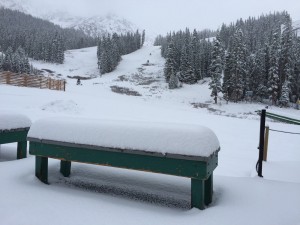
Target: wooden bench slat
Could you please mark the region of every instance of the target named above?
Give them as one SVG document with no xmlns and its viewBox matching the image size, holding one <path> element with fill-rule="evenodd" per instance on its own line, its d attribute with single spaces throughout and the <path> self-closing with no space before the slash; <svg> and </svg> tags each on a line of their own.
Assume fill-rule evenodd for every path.
<svg viewBox="0 0 300 225">
<path fill-rule="evenodd" d="M 71 161 L 94 164 L 108 166 L 152 172 L 180 176 L 199 179 L 207 179 L 216 167 L 218 162 L 218 157 L 217 153 L 215 154 L 206 161 L 196 161 L 153 156 L 147 155 L 133 154 L 125 152 L 109 151 L 105 150 L 101 151 L 99 150 L 76 147 L 70 147 L 51 144 L 39 143 L 30 141 L 30 154 L 38 156 L 53 158 L 67 161 Z"/>
</svg>

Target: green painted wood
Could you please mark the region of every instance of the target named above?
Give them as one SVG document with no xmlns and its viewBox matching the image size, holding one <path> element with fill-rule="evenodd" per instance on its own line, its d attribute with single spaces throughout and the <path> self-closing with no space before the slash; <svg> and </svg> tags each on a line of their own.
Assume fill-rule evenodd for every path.
<svg viewBox="0 0 300 225">
<path fill-rule="evenodd" d="M 48 184 L 48 158 L 46 157 L 36 156 L 35 167 L 35 174 L 38 179 L 43 182 L 43 183 Z"/>
<path fill-rule="evenodd" d="M 136 170 L 153 172 L 199 179 L 207 179 L 210 175 L 216 166 L 217 154 L 206 162 L 178 159 L 145 155 L 132 154 L 121 152 L 114 152 L 102 150 L 86 149 L 48 144 L 35 142 L 30 141 L 30 145 L 29 150 L 30 154 L 40 156 L 54 158 L 67 161 L 71 161 L 95 164 Z"/>
<path fill-rule="evenodd" d="M 61 160 L 60 167 L 60 172 L 62 173 L 64 177 L 68 177 L 70 176 L 71 168 L 71 162 L 69 161 Z"/>
<path fill-rule="evenodd" d="M 205 208 L 204 189 L 205 189 L 204 185 L 204 181 L 203 180 L 195 179 L 192 178 L 191 181 L 191 207 L 194 208 L 192 207 L 198 208 L 202 210 Z"/>
<path fill-rule="evenodd" d="M 205 204 L 208 205 L 212 202 L 213 190 L 213 172 L 208 179 L 204 181 L 205 183 L 205 194 L 204 192 L 205 198 Z"/>
<path fill-rule="evenodd" d="M 300 125 L 300 120 L 295 119 L 284 116 L 279 115 L 267 112 L 266 115 L 266 117 L 270 117 L 269 118 L 283 122 L 289 123 L 291 124 Z"/>
<path fill-rule="evenodd" d="M 299 125 L 300 125 L 300 120 L 284 116 L 268 112 L 266 112 L 266 117 L 279 121 L 292 124 Z M 257 115 L 261 115 L 261 110 L 255 111 L 259 114 Z"/>
<path fill-rule="evenodd" d="M 17 149 L 17 159 L 27 158 L 27 135 L 29 128 L 23 128 L 25 129 L 6 130 L 0 130 L 0 144 L 6 144 L 16 142 L 18 142 Z"/>
<path fill-rule="evenodd" d="M 17 159 L 19 159 L 26 158 L 27 156 L 27 141 L 21 141 L 23 142 L 18 142 L 17 147 Z"/>
<path fill-rule="evenodd" d="M 18 130 L 4 131 L 0 130 L 0 144 L 4 144 L 16 142 L 27 141 L 27 137 L 28 129 L 23 129 L 25 130 Z"/>
</svg>

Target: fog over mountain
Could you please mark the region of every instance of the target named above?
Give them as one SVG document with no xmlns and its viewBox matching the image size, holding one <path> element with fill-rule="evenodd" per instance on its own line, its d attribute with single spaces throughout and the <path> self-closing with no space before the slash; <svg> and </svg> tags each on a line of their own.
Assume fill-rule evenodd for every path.
<svg viewBox="0 0 300 225">
<path fill-rule="evenodd" d="M 156 36 L 158 34 L 165 34 L 169 31 L 183 29 L 187 27 L 191 29 L 195 28 L 198 30 L 207 29 L 211 29 L 215 30 L 221 27 L 222 23 L 228 24 L 235 21 L 240 18 L 257 17 L 261 15 L 276 11 L 288 11 L 294 21 L 300 20 L 300 5 L 298 0 L 266 0 L 262 1 L 258 0 L 250 0 L 246 1 L 232 0 L 224 1 L 216 0 L 206 1 L 190 0 L 187 2 L 183 0 L 166 0 L 162 1 L 156 0 L 100 0 L 102 1 L 93 0 L 1 0 L 0 5 L 13 9 L 28 13 L 51 21 L 64 27 L 72 27 L 83 30 L 87 34 L 93 35 L 107 31 L 120 32 L 146 29 L 148 35 Z"/>
<path fill-rule="evenodd" d="M 107 33 L 111 33 L 115 32 L 119 34 L 124 33 L 130 32 L 134 32 L 138 29 L 142 30 L 131 22 L 117 15 L 112 13 L 108 13 L 96 16 L 97 15 L 88 16 L 80 15 L 80 13 L 73 12 L 68 10 L 68 8 L 60 7 L 58 8 L 59 4 L 55 6 L 49 3 L 45 2 L 37 2 L 33 0 L 26 1 L 24 0 L 1 0 L 0 5 L 2 7 L 20 11 L 52 22 L 64 28 L 74 28 L 82 31 L 86 34 L 95 37 Z"/>
</svg>

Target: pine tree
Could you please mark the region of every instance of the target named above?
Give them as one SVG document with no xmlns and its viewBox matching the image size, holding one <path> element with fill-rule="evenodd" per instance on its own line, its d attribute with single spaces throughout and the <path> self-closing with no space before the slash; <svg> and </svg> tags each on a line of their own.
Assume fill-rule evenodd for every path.
<svg viewBox="0 0 300 225">
<path fill-rule="evenodd" d="M 179 81 L 178 77 L 179 73 L 175 73 L 173 69 L 172 70 L 172 74 L 171 72 L 170 78 L 168 83 L 169 87 L 169 89 L 175 89 L 179 87 Z"/>
<path fill-rule="evenodd" d="M 285 107 L 288 106 L 289 100 L 289 94 L 290 92 L 289 88 L 288 81 L 285 81 L 282 87 L 281 95 L 279 101 L 280 105 L 285 106 Z"/>
<path fill-rule="evenodd" d="M 201 69 L 200 56 L 200 40 L 198 34 L 196 30 L 194 30 L 193 33 L 191 43 L 191 49 L 192 59 L 194 71 L 194 73 L 197 81 L 198 80 L 202 79 Z"/>
<path fill-rule="evenodd" d="M 221 84 L 222 69 L 223 67 L 222 59 L 221 58 L 223 49 L 220 42 L 220 38 L 218 34 L 217 36 L 213 43 L 212 58 L 212 62 L 210 66 L 210 68 L 211 80 L 209 84 L 209 88 L 212 90 L 211 95 L 214 99 L 216 104 L 217 104 L 217 101 L 218 93 L 220 93 L 222 89 Z"/>
<path fill-rule="evenodd" d="M 292 30 L 292 24 L 290 16 L 286 13 L 285 16 L 284 20 L 283 29 L 281 37 L 281 48 L 280 69 L 280 81 L 282 86 L 283 82 L 287 80 L 290 81 L 292 76 L 292 72 L 291 68 L 292 64 L 292 35 L 293 37 Z"/>
<path fill-rule="evenodd" d="M 13 50 L 11 46 L 9 46 L 5 53 L 4 61 L 2 66 L 4 71 L 12 71 L 12 64 L 13 58 L 12 60 L 13 54 Z"/>
<path fill-rule="evenodd" d="M 168 47 L 166 60 L 164 70 L 164 75 L 166 82 L 169 82 L 171 75 L 175 73 L 174 66 L 174 45 L 173 41 L 171 41 Z"/>
<path fill-rule="evenodd" d="M 180 62 L 181 62 L 180 67 L 180 75 L 179 80 L 184 83 L 191 84 L 192 84 L 196 83 L 196 79 L 193 68 L 192 67 L 191 63 L 188 57 L 187 48 L 186 44 L 185 46 L 184 44 L 182 51 L 181 59 Z"/>
<path fill-rule="evenodd" d="M 270 59 L 269 63 L 270 67 L 268 73 L 268 82 L 267 87 L 268 85 L 268 91 L 273 104 L 276 104 L 277 101 L 279 96 L 279 88 L 280 84 L 279 75 L 279 64 L 280 46 L 279 33 L 280 31 L 278 29 L 274 31 L 270 51 Z"/>
<path fill-rule="evenodd" d="M 233 41 L 232 52 L 231 56 L 233 57 L 232 60 L 232 70 L 229 72 L 231 73 L 232 87 L 231 86 L 232 91 L 231 96 L 228 96 L 235 102 L 239 101 L 242 99 L 245 89 L 245 82 L 246 70 L 245 72 L 246 64 L 246 52 L 245 47 L 243 41 L 243 34 L 242 29 L 238 28 L 235 33 L 233 37 Z"/>
<path fill-rule="evenodd" d="M 145 30 L 143 30 L 142 35 L 142 39 L 141 48 L 144 44 L 145 40 Z"/>
</svg>

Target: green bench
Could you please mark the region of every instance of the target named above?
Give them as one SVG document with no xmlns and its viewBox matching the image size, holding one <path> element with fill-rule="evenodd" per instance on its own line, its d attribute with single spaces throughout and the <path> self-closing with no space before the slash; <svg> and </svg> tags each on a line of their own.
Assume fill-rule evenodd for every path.
<svg viewBox="0 0 300 225">
<path fill-rule="evenodd" d="M 201 209 L 212 202 L 213 188 L 213 172 L 218 163 L 218 152 L 220 149 L 218 141 L 216 137 L 211 130 L 202 127 L 206 137 L 214 139 L 214 141 L 203 142 L 203 144 L 211 147 L 211 142 L 213 143 L 215 150 L 206 152 L 206 156 L 193 155 L 189 155 L 171 152 L 163 153 L 159 151 L 151 151 L 151 148 L 159 148 L 162 140 L 170 143 L 164 143 L 175 147 L 178 140 L 173 140 L 175 143 L 169 142 L 181 132 L 178 132 L 175 136 L 169 135 L 164 139 L 163 135 L 164 131 L 157 133 L 166 126 L 165 124 L 154 127 L 149 126 L 144 129 L 137 123 L 114 124 L 110 126 L 109 122 L 104 124 L 101 122 L 83 122 L 86 126 L 73 128 L 77 126 L 76 121 L 57 120 L 56 122 L 52 120 L 44 120 L 33 124 L 28 135 L 29 147 L 29 153 L 36 156 L 35 167 L 35 174 L 38 179 L 44 183 L 48 184 L 48 158 L 52 158 L 60 160 L 60 172 L 66 177 L 70 176 L 71 168 L 71 162 L 77 162 L 116 167 L 178 176 L 191 178 L 191 206 Z M 137 146 L 153 142 L 153 137 L 157 137 L 158 145 L 150 146 L 150 150 L 143 148 L 137 150 Z M 84 143 L 84 139 L 90 137 L 89 144 Z M 135 136 L 137 143 L 131 143 Z M 188 132 L 186 141 L 191 139 Z M 185 137 L 181 137 L 180 141 L 185 141 Z M 125 140 L 119 135 L 126 135 Z M 181 127 L 177 125 L 170 130 Z M 148 131 L 150 137 L 145 137 Z M 92 143 L 94 139 L 99 144 Z M 118 135 L 113 138 L 109 135 Z M 114 139 L 116 144 L 110 142 Z M 117 146 L 127 146 L 127 148 L 119 147 Z M 43 129 L 46 134 L 42 135 Z M 181 143 L 178 144 L 180 149 Z"/>
<path fill-rule="evenodd" d="M 17 159 L 27 158 L 27 134 L 29 130 L 31 124 L 30 119 L 22 115 L 16 114 L 2 114 L 1 112 L 0 117 L 0 145 L 5 144 L 17 142 Z"/>
</svg>

